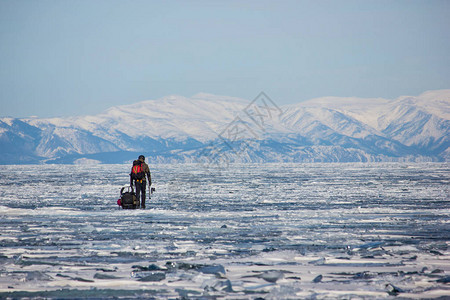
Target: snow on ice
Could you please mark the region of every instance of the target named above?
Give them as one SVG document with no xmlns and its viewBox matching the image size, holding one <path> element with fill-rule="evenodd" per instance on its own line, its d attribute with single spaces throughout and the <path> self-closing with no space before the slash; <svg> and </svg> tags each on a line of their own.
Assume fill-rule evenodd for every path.
<svg viewBox="0 0 450 300">
<path fill-rule="evenodd" d="M 256 164 L 234 165 L 224 170 L 206 170 L 194 164 L 156 165 L 152 169 L 156 191 L 145 210 L 120 210 L 116 204 L 120 188 L 128 182 L 129 165 L 64 165 L 0 166 L 0 222 L 2 229 L 0 236 L 0 298 L 41 297 L 57 298 L 72 297 L 180 298 L 269 299 L 298 298 L 431 298 L 448 296 L 450 263 L 449 240 L 449 166 L 445 163 L 380 163 L 376 164 Z"/>
</svg>

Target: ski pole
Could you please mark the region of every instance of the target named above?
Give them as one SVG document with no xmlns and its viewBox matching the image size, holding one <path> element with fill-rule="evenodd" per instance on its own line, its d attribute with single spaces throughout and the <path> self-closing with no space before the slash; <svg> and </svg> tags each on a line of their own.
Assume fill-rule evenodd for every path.
<svg viewBox="0 0 450 300">
<path fill-rule="evenodd" d="M 149 189 L 149 200 L 151 200 L 151 196 L 152 192 L 150 182 L 148 183 Z"/>
</svg>

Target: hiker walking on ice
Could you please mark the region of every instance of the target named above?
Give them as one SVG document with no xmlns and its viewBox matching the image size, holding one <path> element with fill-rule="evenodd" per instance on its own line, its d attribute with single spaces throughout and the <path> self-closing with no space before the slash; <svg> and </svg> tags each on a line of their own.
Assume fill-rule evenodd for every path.
<svg viewBox="0 0 450 300">
<path fill-rule="evenodd" d="M 135 185 L 136 197 L 138 199 L 140 199 L 141 208 L 145 210 L 146 187 L 146 176 L 148 179 L 150 189 L 152 183 L 151 178 L 151 174 L 149 168 L 149 166 L 145 163 L 145 159 L 144 155 L 140 155 L 138 160 L 133 161 L 133 166 L 131 170 L 130 177 L 130 186 L 133 186 L 133 180 Z"/>
</svg>

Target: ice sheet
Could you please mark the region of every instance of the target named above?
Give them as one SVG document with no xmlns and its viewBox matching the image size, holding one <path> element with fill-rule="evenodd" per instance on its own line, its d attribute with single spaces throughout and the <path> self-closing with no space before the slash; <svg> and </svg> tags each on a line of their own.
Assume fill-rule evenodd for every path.
<svg viewBox="0 0 450 300">
<path fill-rule="evenodd" d="M 199 165 L 163 165 L 151 166 L 156 192 L 148 202 L 146 210 L 120 210 L 116 204 L 121 187 L 128 182 L 129 165 L 67 166 L 63 165 L 19 166 L 0 166 L 0 297 L 71 297 L 127 297 L 188 298 L 219 297 L 233 299 L 263 298 L 268 299 L 295 298 L 387 298 L 399 295 L 406 298 L 430 298 L 450 295 L 448 283 L 450 270 L 449 165 L 444 163 L 416 164 L 265 164 L 233 165 L 226 169 L 212 170 Z"/>
</svg>

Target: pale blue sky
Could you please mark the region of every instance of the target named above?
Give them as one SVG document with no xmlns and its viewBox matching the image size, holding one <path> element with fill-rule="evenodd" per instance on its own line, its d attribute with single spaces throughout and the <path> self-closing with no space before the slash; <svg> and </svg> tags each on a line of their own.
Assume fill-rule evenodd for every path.
<svg viewBox="0 0 450 300">
<path fill-rule="evenodd" d="M 173 94 L 189 96 L 202 92 L 253 99 L 260 91 L 264 91 L 278 104 L 294 103 L 315 97 L 328 96 L 347 96 L 395 98 L 401 95 L 417 95 L 426 90 L 450 88 L 450 1 L 168 1 L 61 0 L 45 1 L 0 0 L 0 116 L 22 117 L 36 115 L 41 117 L 95 114 L 111 106 L 132 103 Z"/>
</svg>

